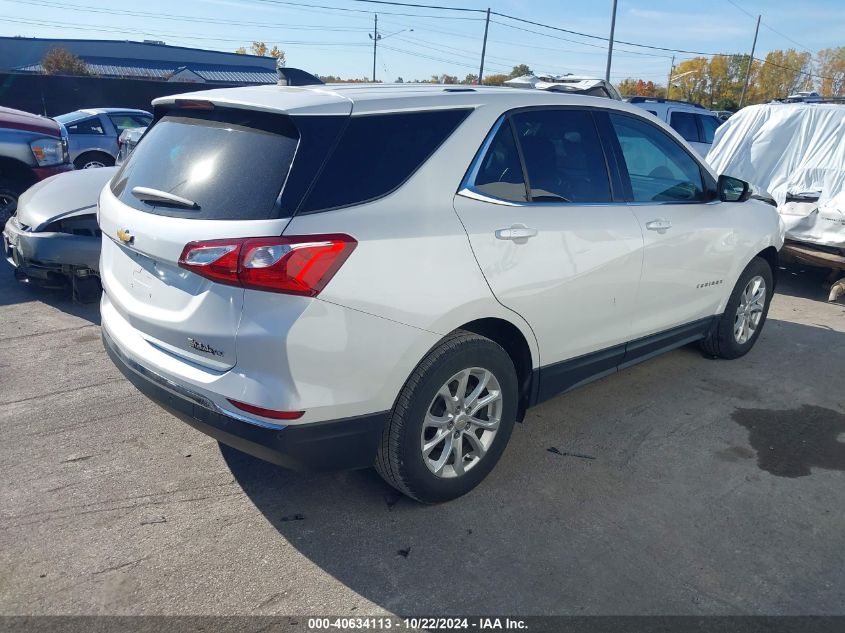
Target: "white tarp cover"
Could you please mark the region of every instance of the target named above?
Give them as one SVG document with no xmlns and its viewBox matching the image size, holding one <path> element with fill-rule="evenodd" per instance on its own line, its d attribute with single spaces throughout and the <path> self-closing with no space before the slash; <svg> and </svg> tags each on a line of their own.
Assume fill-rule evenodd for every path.
<svg viewBox="0 0 845 633">
<path fill-rule="evenodd" d="M 745 180 L 766 191 L 775 199 L 787 229 L 787 237 L 799 241 L 845 248 L 845 104 L 766 104 L 743 108 L 718 128 L 707 161 L 716 172 Z M 787 196 L 795 197 L 801 194 L 819 195 L 818 203 L 786 203 Z"/>
</svg>

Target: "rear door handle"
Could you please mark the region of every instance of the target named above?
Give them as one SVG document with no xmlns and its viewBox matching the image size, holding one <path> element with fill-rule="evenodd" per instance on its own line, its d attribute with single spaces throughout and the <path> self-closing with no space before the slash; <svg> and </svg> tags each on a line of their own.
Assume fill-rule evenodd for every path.
<svg viewBox="0 0 845 633">
<path fill-rule="evenodd" d="M 671 221 L 664 219 L 656 219 L 646 223 L 646 228 L 652 231 L 656 231 L 661 234 L 663 234 L 672 227 Z"/>
<path fill-rule="evenodd" d="M 528 239 L 537 235 L 538 231 L 523 224 L 514 224 L 509 228 L 495 230 L 495 238 L 503 240 L 511 240 L 520 243 L 525 243 Z"/>
</svg>

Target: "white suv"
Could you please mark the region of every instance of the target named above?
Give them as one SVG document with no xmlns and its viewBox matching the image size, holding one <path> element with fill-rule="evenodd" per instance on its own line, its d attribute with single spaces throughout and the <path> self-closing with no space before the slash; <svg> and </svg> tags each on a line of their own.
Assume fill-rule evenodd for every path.
<svg viewBox="0 0 845 633">
<path fill-rule="evenodd" d="M 750 197 L 745 182 L 713 175 L 676 133 L 641 110 L 609 99 L 502 88 L 353 86 L 259 87 L 206 91 L 156 100 L 154 126 L 100 196 L 103 337 L 111 358 L 140 390 L 195 427 L 225 443 L 275 463 L 299 469 L 375 467 L 390 484 L 424 503 L 450 499 L 470 491 L 493 469 L 525 409 L 591 380 L 696 340 L 712 355 L 733 359 L 749 351 L 760 334 L 772 294 L 778 250 L 783 240 L 776 209 Z"/>
<path fill-rule="evenodd" d="M 711 111 L 698 104 L 670 99 L 646 97 L 629 97 L 626 101 L 649 112 L 668 124 L 698 152 L 702 157 L 706 156 L 713 142 L 716 129 L 720 126 L 723 121 L 716 112 Z"/>
</svg>

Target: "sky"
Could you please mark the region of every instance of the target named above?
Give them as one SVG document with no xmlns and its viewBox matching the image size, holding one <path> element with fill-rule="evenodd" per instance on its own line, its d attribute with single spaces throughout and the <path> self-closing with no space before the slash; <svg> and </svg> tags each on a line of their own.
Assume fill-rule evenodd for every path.
<svg viewBox="0 0 845 633">
<path fill-rule="evenodd" d="M 379 40 L 376 77 L 384 81 L 426 79 L 435 74 L 465 75 L 479 72 L 485 13 L 382 5 L 350 0 L 0 0 L 0 35 L 63 38 L 162 40 L 168 44 L 229 51 L 258 39 L 285 51 L 288 65 L 322 75 L 334 75 L 346 78 L 372 76 L 373 50 L 369 35 L 373 30 L 374 14 L 378 13 Z M 615 82 L 630 76 L 666 84 L 674 53 L 634 46 L 638 44 L 708 53 L 750 52 L 757 13 L 763 15 L 755 57 L 764 57 L 769 50 L 790 47 L 815 53 L 822 48 L 845 45 L 845 9 L 842 0 L 639 0 L 619 0 L 615 39 L 632 43 L 615 45 L 611 77 Z M 515 64 L 526 63 L 536 72 L 585 74 L 604 77 L 608 44 L 602 40 L 556 31 L 494 15 L 489 26 L 485 74 L 508 72 Z M 547 25 L 604 38 L 609 35 L 612 0 L 577 1 L 565 0 L 396 0 L 401 2 L 473 9 L 487 9 Z M 695 55 L 676 52 L 675 63 Z"/>
</svg>

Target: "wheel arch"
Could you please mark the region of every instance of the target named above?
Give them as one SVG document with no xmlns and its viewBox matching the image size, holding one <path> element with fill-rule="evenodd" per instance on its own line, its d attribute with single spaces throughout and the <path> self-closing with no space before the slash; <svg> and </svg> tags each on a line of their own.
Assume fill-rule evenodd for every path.
<svg viewBox="0 0 845 633">
<path fill-rule="evenodd" d="M 464 324 L 457 329 L 471 332 L 490 339 L 502 347 L 510 357 L 514 365 L 517 375 L 520 393 L 517 420 L 522 420 L 531 400 L 532 388 L 535 382 L 534 361 L 531 348 L 528 340 L 519 327 L 507 320 L 496 317 L 486 317 L 477 319 Z"/>
<path fill-rule="evenodd" d="M 73 161 L 74 165 L 88 158 L 95 157 L 101 157 L 106 159 L 106 166 L 110 166 L 114 165 L 116 161 L 115 157 L 105 150 L 99 149 L 92 149 L 84 151 L 77 155 Z M 109 161 L 112 165 L 108 165 Z"/>
<path fill-rule="evenodd" d="M 779 266 L 779 255 L 777 249 L 773 246 L 769 246 L 758 253 L 754 257 L 759 257 L 765 260 L 769 265 L 772 272 L 773 286 L 773 291 L 777 286 Z"/>
<path fill-rule="evenodd" d="M 37 182 L 37 178 L 30 166 L 16 159 L 7 157 L 0 157 L 0 182 L 7 182 L 13 186 L 20 182 L 19 193 L 23 193 L 27 188 Z"/>
</svg>

